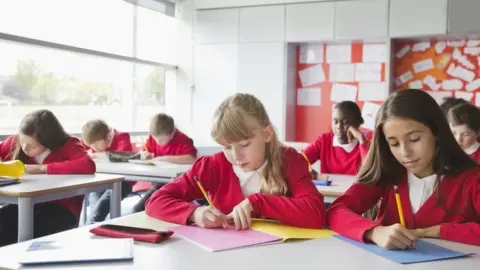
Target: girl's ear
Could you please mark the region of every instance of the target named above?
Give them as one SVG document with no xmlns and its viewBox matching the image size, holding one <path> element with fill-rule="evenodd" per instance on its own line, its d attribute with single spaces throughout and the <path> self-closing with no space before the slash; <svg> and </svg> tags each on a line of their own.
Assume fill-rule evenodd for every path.
<svg viewBox="0 0 480 270">
<path fill-rule="evenodd" d="M 263 137 L 265 142 L 267 143 L 271 141 L 274 133 L 273 127 L 271 125 L 267 125 L 264 129 L 262 133 L 263 133 Z"/>
</svg>

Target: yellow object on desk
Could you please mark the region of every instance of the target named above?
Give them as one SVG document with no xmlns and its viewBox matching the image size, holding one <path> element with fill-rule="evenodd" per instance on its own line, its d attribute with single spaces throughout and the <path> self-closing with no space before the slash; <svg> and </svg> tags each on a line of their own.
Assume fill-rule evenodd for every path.
<svg viewBox="0 0 480 270">
<path fill-rule="evenodd" d="M 24 174 L 25 172 L 25 166 L 23 162 L 19 160 L 13 160 L 15 161 L 10 161 L 0 162 L 0 176 L 16 178 L 18 178 Z"/>
<path fill-rule="evenodd" d="M 283 241 L 294 239 L 311 239 L 326 238 L 330 237 L 336 233 L 332 231 L 324 229 L 314 229 L 300 228 L 282 224 L 275 221 L 253 220 L 252 223 L 251 229 L 273 235 L 283 238 Z"/>
</svg>

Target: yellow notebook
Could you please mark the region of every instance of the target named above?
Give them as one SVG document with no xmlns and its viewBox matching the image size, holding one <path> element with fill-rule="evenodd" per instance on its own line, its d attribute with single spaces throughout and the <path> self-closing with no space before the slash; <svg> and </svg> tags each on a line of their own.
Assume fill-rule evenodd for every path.
<svg viewBox="0 0 480 270">
<path fill-rule="evenodd" d="M 301 228 L 285 225 L 280 223 L 276 221 L 271 221 L 254 219 L 252 223 L 251 229 L 255 230 L 280 237 L 282 237 L 284 241 L 291 239 L 311 239 L 326 238 L 330 237 L 336 233 L 332 231 L 324 229 L 311 229 Z"/>
<path fill-rule="evenodd" d="M 13 160 L 15 161 L 10 161 L 0 162 L 0 176 L 16 178 L 18 178 L 24 174 L 25 170 L 25 165 L 19 160 Z"/>
</svg>

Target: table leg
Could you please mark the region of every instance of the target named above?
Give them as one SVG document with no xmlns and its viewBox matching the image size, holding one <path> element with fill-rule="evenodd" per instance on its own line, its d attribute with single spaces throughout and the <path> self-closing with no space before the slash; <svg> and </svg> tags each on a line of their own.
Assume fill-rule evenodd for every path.
<svg viewBox="0 0 480 270">
<path fill-rule="evenodd" d="M 119 217 L 121 213 L 121 196 L 122 182 L 120 181 L 121 182 L 116 182 L 112 184 L 112 195 L 110 199 L 110 217 L 111 219 Z"/>
<path fill-rule="evenodd" d="M 18 242 L 29 240 L 33 238 L 33 230 L 34 226 L 33 221 L 34 223 L 33 216 L 34 206 L 30 197 L 22 197 L 18 199 Z"/>
</svg>

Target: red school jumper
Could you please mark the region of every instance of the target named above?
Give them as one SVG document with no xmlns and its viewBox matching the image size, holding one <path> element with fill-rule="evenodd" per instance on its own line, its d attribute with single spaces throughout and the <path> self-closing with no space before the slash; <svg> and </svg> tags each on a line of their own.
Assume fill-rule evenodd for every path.
<svg viewBox="0 0 480 270">
<path fill-rule="evenodd" d="M 94 174 L 96 170 L 95 163 L 89 156 L 81 142 L 78 138 L 70 137 L 63 146 L 55 150 L 51 150 L 51 153 L 44 159 L 43 164 L 47 164 L 47 174 Z M 82 206 L 83 196 L 75 196 L 77 197 L 68 198 L 55 201 L 65 207 L 78 218 L 79 218 Z M 11 159 L 10 155 L 14 151 L 17 137 L 16 135 L 9 137 L 0 144 L 0 157 L 4 160 Z M 26 164 L 37 164 L 34 158 L 30 158 Z"/>
<path fill-rule="evenodd" d="M 362 144 L 359 143 L 352 152 L 348 152 L 341 147 L 333 147 L 334 132 L 329 132 L 323 134 L 316 139 L 312 144 L 308 146 L 304 152 L 311 164 L 312 164 L 319 160 L 321 161 L 321 167 L 320 169 L 321 173 L 356 175 L 361 164 L 363 157 L 365 157 L 368 151 L 370 134 L 367 134 L 367 141 Z"/>
<path fill-rule="evenodd" d="M 475 152 L 470 155 L 468 155 L 478 163 L 480 163 L 480 146 Z"/>
<path fill-rule="evenodd" d="M 415 214 L 413 214 L 409 195 L 409 189 L 406 174 L 399 184 L 399 189 L 406 226 L 409 229 L 425 228 L 441 224 L 439 238 L 474 245 L 480 245 L 480 169 L 474 168 L 455 176 L 445 176 L 440 183 L 440 196 L 442 205 L 437 204 L 436 191 L 425 202 Z M 379 225 L 388 226 L 400 222 L 394 194 L 393 186 L 383 188 L 379 186 L 356 183 L 333 203 L 327 211 L 327 224 L 332 229 L 340 234 L 358 241 L 365 241 L 364 236 L 365 232 Z M 382 199 L 377 219 L 374 221 L 360 216 L 374 206 L 381 197 Z"/>
<path fill-rule="evenodd" d="M 190 155 L 196 158 L 197 150 L 194 145 L 193 140 L 183 133 L 176 128 L 173 138 L 165 145 L 159 145 L 151 135 L 148 138 L 145 146 L 148 152 L 152 153 L 154 157 L 163 156 L 171 156 Z M 148 182 L 141 181 L 136 183 L 133 187 L 133 192 L 148 190 L 152 187 L 152 183 Z"/>
<path fill-rule="evenodd" d="M 238 179 L 233 170 L 232 164 L 228 161 L 223 153 L 218 153 L 213 155 L 199 158 L 189 171 L 155 192 L 146 204 L 146 212 L 149 216 L 166 221 L 181 224 L 187 224 L 188 218 L 198 206 L 191 202 L 197 200 L 204 198 L 194 179 L 195 175 L 199 179 L 211 198 L 213 205 L 223 213 L 230 214 L 233 208 L 245 199 Z M 314 185 L 305 159 L 293 148 L 282 147 L 282 160 L 283 174 L 287 183 L 289 192 L 287 195 L 276 195 L 256 193 L 247 196 L 253 208 L 253 216 L 261 216 L 277 220 L 285 224 L 308 228 L 322 228 L 324 224 L 325 211 L 323 202 L 323 198 Z"/>
</svg>

